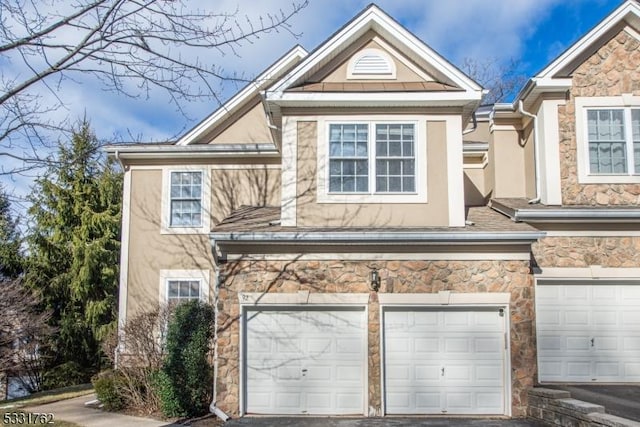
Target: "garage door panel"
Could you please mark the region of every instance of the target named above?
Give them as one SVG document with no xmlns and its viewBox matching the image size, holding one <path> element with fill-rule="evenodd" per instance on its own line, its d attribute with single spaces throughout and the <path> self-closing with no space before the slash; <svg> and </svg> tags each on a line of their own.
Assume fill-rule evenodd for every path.
<svg viewBox="0 0 640 427">
<path fill-rule="evenodd" d="M 467 309 L 435 310 L 406 309 L 402 312 L 390 309 L 384 311 L 383 318 L 384 336 L 385 398 L 386 414 L 504 414 L 504 319 L 497 310 L 471 310 Z M 498 404 L 481 405 L 479 396 L 485 393 L 499 395 Z M 415 325 L 416 317 L 438 320 L 437 324 L 428 329 Z M 393 330 L 387 327 L 387 319 L 392 320 Z M 493 402 L 495 398 L 486 398 L 484 402 Z M 422 316 L 426 312 L 430 316 Z"/>
<path fill-rule="evenodd" d="M 619 284 L 596 285 L 583 283 L 567 285 L 538 285 L 536 289 L 536 299 L 539 381 L 593 382 L 632 382 L 638 380 L 631 378 L 624 368 L 625 362 L 640 363 L 640 297 L 640 286 L 636 284 Z M 552 295 L 566 296 L 567 299 L 551 300 Z M 576 307 L 576 301 L 581 303 L 582 307 Z M 560 321 L 554 324 L 557 317 Z"/>
<path fill-rule="evenodd" d="M 323 415 L 362 414 L 364 410 L 364 395 L 365 331 L 364 310 L 338 311 L 307 310 L 301 309 L 284 311 L 270 310 L 247 312 L 245 324 L 246 334 L 246 393 L 246 409 L 247 413 L 270 414 L 319 414 Z M 338 396 L 344 396 L 347 402 L 340 400 Z"/>
</svg>

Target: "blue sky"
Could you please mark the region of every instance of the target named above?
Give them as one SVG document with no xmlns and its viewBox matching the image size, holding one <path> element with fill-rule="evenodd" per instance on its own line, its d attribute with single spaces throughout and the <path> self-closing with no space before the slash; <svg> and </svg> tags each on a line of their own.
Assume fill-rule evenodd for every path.
<svg viewBox="0 0 640 427">
<path fill-rule="evenodd" d="M 533 75 L 619 5 L 619 0 L 381 0 L 376 2 L 379 6 L 454 64 L 459 64 L 466 58 L 478 59 L 493 58 L 500 62 L 517 61 L 528 76 Z M 177 112 L 162 93 L 154 92 L 140 99 L 126 98 L 103 90 L 96 81 L 81 77 L 72 82 L 67 82 L 58 90 L 64 94 L 67 108 L 58 112 L 73 119 L 86 114 L 100 139 L 125 141 L 129 140 L 158 141 L 173 139 L 185 132 L 217 108 L 216 101 L 195 102 L 185 106 L 188 118 Z M 257 74 L 297 43 L 311 50 L 337 30 L 371 2 L 367 0 L 309 0 L 310 4 L 291 20 L 292 31 L 301 35 L 297 39 L 285 31 L 267 35 L 238 49 L 239 55 L 216 56 L 216 52 L 205 52 L 204 56 L 231 72 L 238 72 L 249 78 Z M 233 10 L 239 8 L 241 15 L 254 18 L 279 9 L 288 10 L 291 6 L 291 0 L 219 0 L 214 3 L 217 10 Z M 28 193 L 30 179 L 0 179 L 9 191 L 19 195 Z M 231 95 L 239 88 L 227 85 L 221 88 L 224 98 Z M 210 0 L 191 0 L 188 4 L 198 4 L 204 8 L 212 8 Z M 3 68 L 10 70 L 11 64 L 2 64 Z"/>
</svg>

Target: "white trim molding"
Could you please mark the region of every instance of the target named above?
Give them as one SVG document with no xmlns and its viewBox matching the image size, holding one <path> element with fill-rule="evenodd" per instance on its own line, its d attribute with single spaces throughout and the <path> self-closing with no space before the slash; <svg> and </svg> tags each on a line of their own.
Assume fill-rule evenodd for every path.
<svg viewBox="0 0 640 427">
<path fill-rule="evenodd" d="M 511 260 L 526 261 L 530 261 L 530 252 L 526 251 L 492 252 L 435 252 L 428 252 L 398 253 L 391 252 L 377 253 L 354 253 L 293 253 L 271 254 L 228 254 L 226 258 L 228 262 L 244 261 L 338 261 L 342 260 L 357 261 L 377 261 L 396 260 L 401 261 L 405 260 L 444 261 L 452 260 L 457 261 L 467 260 L 476 261 L 484 261 Z"/>
<path fill-rule="evenodd" d="M 511 293 L 488 292 L 478 293 L 461 293 L 445 290 L 434 293 L 378 293 L 378 300 L 381 305 L 423 306 L 470 305 L 474 306 L 479 305 L 501 306 L 510 304 Z"/>
<path fill-rule="evenodd" d="M 427 203 L 427 142 L 426 135 L 427 117 L 411 115 L 404 116 L 392 115 L 371 115 L 365 116 L 355 115 L 353 116 L 321 116 L 317 118 L 317 203 Z M 330 124 L 365 124 L 369 126 L 368 147 L 369 179 L 369 193 L 328 193 L 329 169 L 329 128 Z M 375 193 L 375 164 L 376 160 L 375 151 L 375 124 L 414 124 L 415 192 L 407 193 Z"/>
<path fill-rule="evenodd" d="M 129 255 L 130 224 L 131 192 L 131 175 L 132 173 L 130 169 L 125 169 L 124 173 L 123 182 L 122 216 L 120 266 L 118 309 L 118 336 L 122 338 L 127 319 L 128 301 L 128 277 Z M 120 347 L 121 353 L 124 349 Z"/>
<path fill-rule="evenodd" d="M 298 119 L 303 120 L 303 118 L 284 116 L 282 126 L 282 161 L 281 184 L 282 188 L 281 193 L 281 225 L 284 227 L 294 227 L 297 223 L 297 145 L 298 144 L 297 129 Z"/>
<path fill-rule="evenodd" d="M 279 306 L 286 305 L 320 305 L 324 306 L 347 305 L 366 305 L 369 301 L 369 293 L 313 293 L 307 290 L 303 290 L 295 293 L 275 293 L 253 292 L 241 292 L 237 294 L 241 305 L 249 305 L 256 306 L 275 305 Z"/>
<path fill-rule="evenodd" d="M 590 174 L 588 140 L 588 131 L 587 112 L 591 109 L 605 109 L 609 108 L 620 109 L 624 109 L 625 113 L 625 130 L 627 154 L 627 166 L 633 166 L 633 160 L 634 156 L 633 145 L 629 143 L 631 140 L 631 108 L 640 108 L 640 96 L 635 96 L 631 94 L 622 94 L 621 96 L 599 97 L 575 97 L 575 131 L 577 154 L 578 182 L 582 184 L 619 184 L 640 183 L 640 174 L 633 174 L 631 170 L 624 174 Z"/>
<path fill-rule="evenodd" d="M 449 226 L 454 227 L 461 227 L 465 226 L 464 186 L 463 160 L 462 118 L 458 115 L 452 115 L 450 116 L 442 116 L 442 119 L 446 120 L 446 142 L 447 164 L 447 183 Z"/>
<path fill-rule="evenodd" d="M 162 190 L 161 213 L 161 225 L 160 230 L 161 234 L 204 234 L 209 233 L 210 229 L 211 215 L 211 177 L 210 170 L 208 165 L 182 165 L 180 166 L 168 166 L 162 168 Z M 170 225 L 171 209 L 170 197 L 171 177 L 172 172 L 183 172 L 202 172 L 202 187 L 201 210 L 202 219 L 200 227 L 183 227 Z"/>
<path fill-rule="evenodd" d="M 604 280 L 640 280 L 640 268 L 608 267 L 604 267 L 597 265 L 592 265 L 588 267 L 568 268 L 559 267 L 541 268 L 534 272 L 535 281 L 542 281 L 549 280 L 553 281 L 562 280 L 570 281 L 591 280 L 603 279 Z"/>
<path fill-rule="evenodd" d="M 200 300 L 204 302 L 210 302 L 209 298 L 210 276 L 210 270 L 198 270 L 194 269 L 188 270 L 161 269 L 159 273 L 159 302 L 160 306 L 166 305 L 168 301 L 168 280 L 198 280 L 200 283 Z"/>
<path fill-rule="evenodd" d="M 539 158 L 535 160 L 540 163 L 539 171 L 540 175 L 541 193 L 540 195 L 542 203 L 548 205 L 562 205 L 560 161 L 560 152 L 559 143 L 560 135 L 559 130 L 558 107 L 567 103 L 563 100 L 543 100 L 537 115 L 539 123 L 538 128 L 543 130 L 540 135 L 539 142 Z M 539 132 L 536 128 L 535 132 Z"/>
</svg>

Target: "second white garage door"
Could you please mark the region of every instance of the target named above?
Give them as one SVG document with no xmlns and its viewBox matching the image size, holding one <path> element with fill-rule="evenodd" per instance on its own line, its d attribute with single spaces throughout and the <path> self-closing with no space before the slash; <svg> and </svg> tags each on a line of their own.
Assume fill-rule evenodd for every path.
<svg viewBox="0 0 640 427">
<path fill-rule="evenodd" d="M 279 309 L 275 310 L 248 310 L 245 314 L 246 348 L 245 375 L 245 407 L 247 413 L 264 414 L 316 414 L 329 415 L 364 414 L 366 369 L 365 322 L 364 309 L 341 310 L 337 309 Z"/>
<path fill-rule="evenodd" d="M 504 313 L 497 308 L 485 309 L 422 309 L 388 308 L 384 312 L 384 342 L 385 408 L 387 414 L 485 414 L 500 415 L 505 414 L 505 365 L 506 345 Z"/>
<path fill-rule="evenodd" d="M 539 284 L 536 288 L 536 303 L 539 381 L 546 382 L 640 382 L 640 284 L 597 284 L 582 282 L 560 284 L 551 282 L 551 284 Z"/>
</svg>

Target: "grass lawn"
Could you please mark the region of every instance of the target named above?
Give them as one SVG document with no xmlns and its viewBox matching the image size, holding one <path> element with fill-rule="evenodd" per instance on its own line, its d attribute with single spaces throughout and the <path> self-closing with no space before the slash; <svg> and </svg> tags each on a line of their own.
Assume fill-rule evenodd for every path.
<svg viewBox="0 0 640 427">
<path fill-rule="evenodd" d="M 55 402 L 93 393 L 93 386 L 90 384 L 84 384 L 82 385 L 78 385 L 40 392 L 21 398 L 13 399 L 4 401 L 0 401 L 0 410 L 4 407 L 8 406 L 21 408 L 23 407 L 41 405 Z"/>
<path fill-rule="evenodd" d="M 29 406 L 33 406 L 46 404 L 68 399 L 92 393 L 93 389 L 91 384 L 80 385 L 68 387 L 36 393 L 26 397 L 4 401 L 0 401 L 0 425 L 19 425 L 36 426 L 51 425 L 65 427 L 79 427 L 77 424 L 57 419 L 53 419 L 53 424 L 48 424 L 46 417 L 36 417 L 31 414 L 31 423 L 27 422 L 30 420 L 28 409 Z"/>
</svg>

